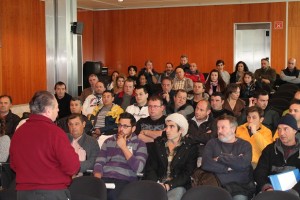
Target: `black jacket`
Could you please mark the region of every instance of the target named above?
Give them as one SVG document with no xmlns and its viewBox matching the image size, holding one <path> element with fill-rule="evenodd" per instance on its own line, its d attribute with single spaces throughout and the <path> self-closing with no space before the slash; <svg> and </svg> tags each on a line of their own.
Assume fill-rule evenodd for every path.
<svg viewBox="0 0 300 200">
<path fill-rule="evenodd" d="M 190 188 L 191 182 L 190 176 L 196 167 L 197 157 L 197 147 L 189 142 L 183 139 L 181 144 L 178 148 L 176 153 L 171 163 L 171 174 L 172 180 L 166 181 L 165 183 L 170 185 L 170 188 L 173 189 L 177 187 L 182 186 L 186 188 Z M 167 141 L 167 137 L 158 137 L 154 142 L 149 148 L 148 153 L 148 159 L 146 163 L 145 170 L 145 174 L 144 179 L 149 180 L 157 181 L 161 181 L 167 176 L 168 157 L 165 145 Z"/>
</svg>

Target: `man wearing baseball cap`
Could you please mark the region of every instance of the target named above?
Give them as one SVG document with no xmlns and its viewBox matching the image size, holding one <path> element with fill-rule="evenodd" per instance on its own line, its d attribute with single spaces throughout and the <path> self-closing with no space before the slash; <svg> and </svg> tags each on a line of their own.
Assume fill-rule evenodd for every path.
<svg viewBox="0 0 300 200">
<path fill-rule="evenodd" d="M 267 146 L 263 151 L 256 168 L 254 172 L 254 177 L 258 187 L 259 191 L 270 191 L 274 190 L 269 180 L 268 176 L 288 171 L 295 169 L 300 169 L 300 160 L 299 153 L 300 147 L 299 140 L 295 136 L 297 132 L 298 128 L 296 119 L 292 115 L 288 114 L 280 119 L 277 129 L 279 138 L 276 139 L 276 141 Z M 299 182 L 289 191 L 299 196 L 300 190 L 300 184 Z"/>
</svg>

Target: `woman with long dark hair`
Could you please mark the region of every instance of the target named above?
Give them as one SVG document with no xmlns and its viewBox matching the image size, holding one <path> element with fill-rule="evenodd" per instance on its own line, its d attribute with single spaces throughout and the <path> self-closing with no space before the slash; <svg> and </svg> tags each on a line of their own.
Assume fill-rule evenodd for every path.
<svg viewBox="0 0 300 200">
<path fill-rule="evenodd" d="M 209 94 L 210 95 L 215 92 L 220 92 L 224 93 L 226 86 L 226 84 L 222 78 L 220 73 L 217 69 L 213 69 L 209 74 L 207 80 L 205 84 L 205 92 Z"/>
</svg>

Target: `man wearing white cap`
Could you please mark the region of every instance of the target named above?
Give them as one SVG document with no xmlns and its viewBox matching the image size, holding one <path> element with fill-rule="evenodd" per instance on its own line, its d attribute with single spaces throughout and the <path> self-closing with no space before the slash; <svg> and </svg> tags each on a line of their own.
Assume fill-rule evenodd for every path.
<svg viewBox="0 0 300 200">
<path fill-rule="evenodd" d="M 191 184 L 190 176 L 191 176 L 193 171 L 196 167 L 197 157 L 197 146 L 193 145 L 187 141 L 184 137 L 187 133 L 188 129 L 188 123 L 185 117 L 179 113 L 175 113 L 168 116 L 165 120 L 166 128 L 165 127 L 166 136 L 159 137 L 154 140 L 154 144 L 150 146 L 148 153 L 149 153 L 148 161 L 147 161 L 145 169 L 145 180 L 152 180 L 160 183 L 164 188 L 167 192 L 168 198 L 170 200 L 180 200 L 186 190 L 190 188 Z"/>
</svg>

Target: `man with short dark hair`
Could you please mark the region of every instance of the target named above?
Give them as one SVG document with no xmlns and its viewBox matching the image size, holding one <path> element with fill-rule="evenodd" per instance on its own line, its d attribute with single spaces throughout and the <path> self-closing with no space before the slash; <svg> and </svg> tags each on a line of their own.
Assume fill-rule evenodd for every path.
<svg viewBox="0 0 300 200">
<path fill-rule="evenodd" d="M 122 107 L 123 110 L 126 110 L 128 106 L 134 104 L 132 103 L 136 103 L 134 95 L 134 90 L 135 86 L 134 85 L 134 81 L 131 79 L 127 79 L 124 84 L 124 88 L 122 92 L 121 92 L 116 95 L 115 96 L 114 103 L 117 104 Z"/>
<path fill-rule="evenodd" d="M 0 119 L 2 119 L 4 120 L 5 128 L 5 134 L 9 136 L 11 138 L 13 135 L 18 124 L 20 120 L 20 117 L 17 115 L 11 112 L 10 108 L 12 107 L 12 98 L 8 95 L 1 95 L 0 98 Z"/>
<path fill-rule="evenodd" d="M 84 115 L 82 115 L 82 103 L 79 97 L 73 97 L 70 102 L 70 109 L 72 114 L 81 114 L 83 119 L 84 119 L 85 123 L 85 125 L 84 130 L 86 134 L 91 135 L 91 131 L 93 127 L 93 126 L 90 120 Z M 66 133 L 69 133 L 69 129 L 67 121 L 70 116 L 69 116 L 62 118 L 56 121 L 57 125 L 63 129 Z"/>
<path fill-rule="evenodd" d="M 188 56 L 186 55 L 181 55 L 180 58 L 180 65 L 175 68 L 181 67 L 185 72 L 189 70 L 190 66 L 190 64 L 188 62 Z"/>
<path fill-rule="evenodd" d="M 100 151 L 99 155 L 96 160 L 94 168 L 94 176 L 101 179 L 107 183 L 115 183 L 115 189 L 108 189 L 108 200 L 117 200 L 120 193 L 124 186 L 133 181 L 137 181 L 137 174 L 143 171 L 148 156 L 147 149 L 145 143 L 138 138 L 135 133 L 136 125 L 136 121 L 134 117 L 130 114 L 125 112 L 120 115 L 118 126 L 118 133 L 109 138 L 105 140 Z"/>
<path fill-rule="evenodd" d="M 173 64 L 169 62 L 167 62 L 165 66 L 165 71 L 160 75 L 159 80 L 159 81 L 157 82 L 162 83 L 162 80 L 166 77 L 170 78 L 171 80 L 175 78 L 175 71 L 173 67 Z"/>
<path fill-rule="evenodd" d="M 27 122 L 17 129 L 12 139 L 10 149 L 10 166 L 16 173 L 16 185 L 17 195 L 19 200 L 39 199 L 48 199 L 65 200 L 71 198 L 68 189 L 73 175 L 77 174 L 80 167 L 78 156 L 75 152 L 68 139 L 66 134 L 52 122 L 56 120 L 58 113 L 58 104 L 54 96 L 49 91 L 41 91 L 35 93 L 29 104 L 31 114 Z"/>
<path fill-rule="evenodd" d="M 93 170 L 96 158 L 97 157 L 100 150 L 98 143 L 94 138 L 86 134 L 85 129 L 84 131 L 86 123 L 83 117 L 84 116 L 79 113 L 74 113 L 69 116 L 67 121 L 68 127 L 69 128 L 68 137 L 75 151 L 78 155 L 80 163 L 80 170 L 77 176 L 81 176 L 82 175 L 88 170 Z"/>
<path fill-rule="evenodd" d="M 222 115 L 226 114 L 229 115 L 233 116 L 234 114 L 230 111 L 226 109 L 223 108 L 224 101 L 225 99 L 224 95 L 220 92 L 215 92 L 211 95 L 210 99 L 210 103 L 212 108 L 211 110 L 212 114 L 215 119 Z"/>
<path fill-rule="evenodd" d="M 137 86 L 135 90 L 135 95 L 136 103 L 127 107 L 126 112 L 130 113 L 131 114 L 135 117 L 136 121 L 138 121 L 142 118 L 145 118 L 149 116 L 148 108 L 147 103 L 148 93 L 147 89 L 143 86 Z"/>
<path fill-rule="evenodd" d="M 148 103 L 148 107 L 149 117 L 140 119 L 137 123 L 136 129 L 136 133 L 140 139 L 146 143 L 150 143 L 154 141 L 154 139 L 162 135 L 162 133 L 165 127 L 165 118 L 166 118 L 163 113 L 165 108 L 163 104 L 163 102 L 161 98 L 157 96 L 153 96 L 149 98 Z"/>
<path fill-rule="evenodd" d="M 176 91 L 172 90 L 172 80 L 170 77 L 166 77 L 162 79 L 161 84 L 162 91 L 157 95 L 160 96 L 163 100 L 165 106 L 174 102 L 174 98 L 175 92 Z"/>
<path fill-rule="evenodd" d="M 66 90 L 66 84 L 60 81 L 56 83 L 54 88 L 55 90 L 55 97 L 57 101 L 59 106 L 58 119 L 60 119 L 64 117 L 68 116 L 71 114 L 70 107 L 70 102 L 72 98 L 72 96 L 67 93 Z"/>
</svg>

